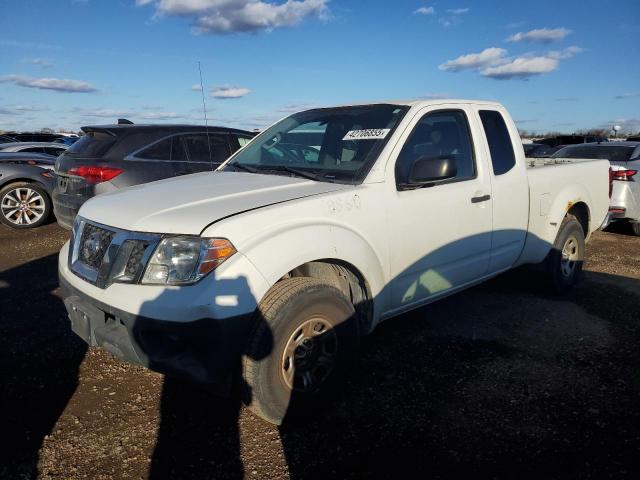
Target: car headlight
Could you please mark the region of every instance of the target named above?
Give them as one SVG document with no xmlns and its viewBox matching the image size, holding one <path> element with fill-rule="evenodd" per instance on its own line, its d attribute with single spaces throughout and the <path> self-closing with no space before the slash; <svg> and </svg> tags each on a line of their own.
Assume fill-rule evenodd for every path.
<svg viewBox="0 0 640 480">
<path fill-rule="evenodd" d="M 143 284 L 183 285 L 196 282 L 213 270 L 236 252 L 235 248 L 228 239 L 216 238 L 205 238 L 185 236 L 165 237 L 158 244 L 150 258 L 141 282 Z"/>
</svg>

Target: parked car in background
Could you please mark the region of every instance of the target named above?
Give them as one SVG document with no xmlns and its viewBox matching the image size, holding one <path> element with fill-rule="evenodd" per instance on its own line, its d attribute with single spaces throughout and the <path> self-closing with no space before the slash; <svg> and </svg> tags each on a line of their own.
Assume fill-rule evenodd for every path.
<svg viewBox="0 0 640 480">
<path fill-rule="evenodd" d="M 84 202 L 94 196 L 122 188 L 176 176 L 214 170 L 234 152 L 249 141 L 255 134 L 248 131 L 227 128 L 186 125 L 138 125 L 124 124 L 82 127 L 85 135 L 71 146 L 58 159 L 56 166 L 58 182 L 53 195 L 54 208 L 59 225 L 71 230 L 77 212 Z"/>
<path fill-rule="evenodd" d="M 559 136 L 544 138 L 536 140 L 536 143 L 545 144 L 551 147 L 556 147 L 563 146 L 586 143 L 603 142 L 608 142 L 608 138 L 597 135 L 559 135 Z"/>
<path fill-rule="evenodd" d="M 64 136 L 66 137 L 59 138 L 54 141 L 54 143 L 63 144 L 69 146 L 75 143 L 80 137 L 76 136 Z"/>
<path fill-rule="evenodd" d="M 51 194 L 55 185 L 55 176 L 53 172 L 55 159 L 49 155 L 33 153 L 14 152 L 8 153 L 0 152 L 0 221 L 4 224 L 17 229 L 33 228 L 42 225 L 52 214 Z"/>
<path fill-rule="evenodd" d="M 296 113 L 268 128 L 214 172 L 169 179 L 93 198 L 79 211 L 71 239 L 61 249 L 58 265 L 61 291 L 73 331 L 91 345 L 102 347 L 115 355 L 165 373 L 186 377 L 230 394 L 232 385 L 245 385 L 244 398 L 256 414 L 271 422 L 281 424 L 286 414 L 315 411 L 348 372 L 357 353 L 358 337 L 370 333 L 380 322 L 465 289 L 519 265 L 543 262 L 550 287 L 560 292 L 571 287 L 580 277 L 586 241 L 607 216 L 610 190 L 609 162 L 600 160 L 525 160 L 517 127 L 503 106 L 492 102 L 437 99 L 320 108 Z M 295 133 L 310 130 L 318 133 L 307 137 Z"/>
<path fill-rule="evenodd" d="M 525 152 L 525 156 L 531 158 L 536 158 L 547 157 L 554 152 L 554 148 L 548 145 L 539 143 L 531 143 L 527 144 L 522 144 Z"/>
<path fill-rule="evenodd" d="M 610 215 L 610 221 L 623 221 L 630 222 L 633 232 L 640 237 L 640 174 L 640 142 L 617 142 L 584 144 L 564 147 L 552 156 L 558 158 L 582 158 L 605 159 L 609 160 L 613 170 L 613 187 L 609 211 Z"/>
<path fill-rule="evenodd" d="M 64 137 L 62 134 L 51 133 L 33 132 L 7 132 L 6 136 L 7 135 L 14 138 L 14 141 L 23 142 L 54 142 L 56 139 Z"/>
<path fill-rule="evenodd" d="M 15 138 L 5 135 L 0 135 L 0 145 L 6 143 L 13 143 L 17 141 Z"/>
<path fill-rule="evenodd" d="M 15 152 L 38 153 L 42 153 L 56 157 L 63 153 L 67 150 L 68 146 L 63 144 L 52 142 L 17 142 L 13 143 L 8 143 L 0 144 L 0 151 L 5 152 Z"/>
</svg>

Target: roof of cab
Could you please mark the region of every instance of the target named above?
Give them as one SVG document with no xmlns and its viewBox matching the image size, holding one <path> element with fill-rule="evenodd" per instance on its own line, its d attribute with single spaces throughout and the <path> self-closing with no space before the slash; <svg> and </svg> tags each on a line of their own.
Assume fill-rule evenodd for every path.
<svg viewBox="0 0 640 480">
<path fill-rule="evenodd" d="M 415 99 L 405 99 L 357 102 L 331 106 L 319 107 L 317 108 L 330 108 L 356 106 L 374 105 L 379 104 L 402 105 L 413 107 L 419 107 L 443 104 L 465 104 L 482 105 L 496 107 L 502 106 L 499 102 L 491 101 L 464 99 L 459 99 L 437 98 L 432 99 L 420 98 Z"/>
</svg>

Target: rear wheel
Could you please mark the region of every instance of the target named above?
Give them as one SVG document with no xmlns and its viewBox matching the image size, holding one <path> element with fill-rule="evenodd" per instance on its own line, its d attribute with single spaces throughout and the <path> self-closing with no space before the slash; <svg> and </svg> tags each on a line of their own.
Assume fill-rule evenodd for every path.
<svg viewBox="0 0 640 480">
<path fill-rule="evenodd" d="M 358 340 L 357 322 L 353 305 L 338 289 L 319 280 L 303 277 L 281 280 L 271 289 L 260 304 L 243 363 L 244 380 L 247 388 L 245 400 L 252 411 L 271 423 L 281 424 L 285 418 L 307 414 L 322 406 L 340 384 L 343 377 L 347 374 L 356 355 Z"/>
<path fill-rule="evenodd" d="M 640 236 L 640 222 L 632 222 L 631 225 L 632 232 L 637 236 Z"/>
<path fill-rule="evenodd" d="M 551 288 L 558 293 L 562 293 L 574 286 L 581 275 L 584 258 L 585 242 L 585 234 L 581 225 L 573 215 L 567 215 L 562 222 L 552 249 L 547 258 L 546 263 L 546 268 Z"/>
<path fill-rule="evenodd" d="M 51 202 L 45 189 L 36 183 L 18 182 L 7 185 L 0 190 L 0 221 L 5 224 L 13 228 L 20 229 L 33 228 L 41 225 L 46 222 L 51 212 Z"/>
</svg>

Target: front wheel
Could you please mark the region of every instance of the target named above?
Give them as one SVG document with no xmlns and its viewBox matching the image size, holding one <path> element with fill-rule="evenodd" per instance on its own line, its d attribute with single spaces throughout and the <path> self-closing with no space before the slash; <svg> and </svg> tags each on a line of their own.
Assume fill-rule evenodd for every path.
<svg viewBox="0 0 640 480">
<path fill-rule="evenodd" d="M 575 217 L 571 215 L 567 215 L 562 222 L 552 249 L 547 258 L 546 263 L 547 275 L 549 279 L 551 288 L 557 293 L 563 293 L 575 285 L 581 276 L 582 268 L 584 260 L 585 242 L 585 234 L 581 225 Z"/>
<path fill-rule="evenodd" d="M 285 418 L 307 414 L 322 406 L 340 384 L 356 356 L 358 333 L 355 309 L 351 302 L 336 288 L 318 280 L 305 277 L 283 279 L 271 288 L 259 306 L 243 361 L 243 373 L 246 386 L 245 401 L 253 412 L 269 422 L 280 425 Z"/>
<path fill-rule="evenodd" d="M 38 227 L 46 222 L 51 212 L 51 202 L 45 189 L 38 184 L 23 182 L 18 182 L 7 185 L 0 190 L 0 221 L 10 227 L 17 229 L 22 229 Z"/>
</svg>

